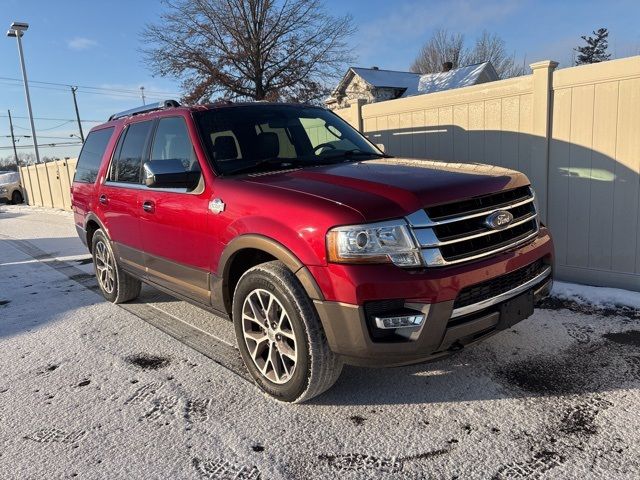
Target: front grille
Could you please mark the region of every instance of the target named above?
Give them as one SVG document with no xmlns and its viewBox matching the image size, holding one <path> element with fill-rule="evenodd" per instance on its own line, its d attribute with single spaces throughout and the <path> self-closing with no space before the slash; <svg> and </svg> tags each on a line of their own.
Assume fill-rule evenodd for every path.
<svg viewBox="0 0 640 480">
<path fill-rule="evenodd" d="M 434 221 L 440 221 L 455 216 L 493 209 L 499 209 L 504 206 L 514 203 L 523 198 L 530 196 L 530 188 L 526 186 L 510 190 L 453 203 L 429 207 L 425 209 L 430 218 Z"/>
<path fill-rule="evenodd" d="M 423 258 L 427 266 L 442 266 L 459 263 L 491 255 L 512 248 L 533 238 L 539 229 L 533 191 L 527 186 L 443 205 L 429 207 L 408 217 L 423 253 Z M 506 227 L 497 230 L 486 225 L 487 217 L 497 211 L 508 211 L 514 218 Z"/>
<path fill-rule="evenodd" d="M 531 280 L 541 273 L 547 267 L 541 259 L 531 264 L 509 273 L 478 284 L 473 285 L 465 288 L 460 291 L 454 303 L 453 309 L 456 309 L 470 305 L 492 298 L 509 291 Z"/>
</svg>

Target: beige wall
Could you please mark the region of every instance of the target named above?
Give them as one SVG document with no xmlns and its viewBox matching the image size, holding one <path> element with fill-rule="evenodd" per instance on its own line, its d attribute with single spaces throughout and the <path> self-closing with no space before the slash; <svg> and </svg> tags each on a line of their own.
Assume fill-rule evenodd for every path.
<svg viewBox="0 0 640 480">
<path fill-rule="evenodd" d="M 77 163 L 77 159 L 71 159 L 67 160 L 58 160 L 20 168 L 20 172 L 24 189 L 26 196 L 26 200 L 29 205 L 71 210 L 70 188 L 75 172 L 75 167 Z"/>
<path fill-rule="evenodd" d="M 359 108 L 363 133 L 374 143 L 383 143 L 390 154 L 448 161 L 480 162 L 514 168 L 527 173 L 537 191 L 543 217 L 553 233 L 556 246 L 558 278 L 572 281 L 640 290 L 640 56 L 593 65 L 556 70 L 557 63 L 548 61 L 532 64 L 532 75 L 449 91 L 365 105 Z M 358 123 L 351 108 L 335 111 L 353 125 Z"/>
</svg>

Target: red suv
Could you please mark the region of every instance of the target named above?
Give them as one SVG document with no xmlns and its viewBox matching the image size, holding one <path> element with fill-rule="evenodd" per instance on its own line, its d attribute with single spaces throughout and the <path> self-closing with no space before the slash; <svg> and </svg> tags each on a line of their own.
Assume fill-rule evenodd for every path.
<svg viewBox="0 0 640 480">
<path fill-rule="evenodd" d="M 169 101 L 116 114 L 89 133 L 79 158 L 72 190 L 74 214 L 78 234 L 92 253 L 100 289 L 106 299 L 117 304 L 137 298 L 142 281 L 233 321 L 239 350 L 250 373 L 262 390 L 281 401 L 300 402 L 322 393 L 336 381 L 344 363 L 367 366 L 405 365 L 440 357 L 509 327 L 532 314 L 535 300 L 548 292 L 551 284 L 553 245 L 547 229 L 539 222 L 534 191 L 525 175 L 501 167 L 394 158 L 384 154 L 336 114 L 315 106 L 271 103 L 221 104 L 187 107 Z"/>
</svg>

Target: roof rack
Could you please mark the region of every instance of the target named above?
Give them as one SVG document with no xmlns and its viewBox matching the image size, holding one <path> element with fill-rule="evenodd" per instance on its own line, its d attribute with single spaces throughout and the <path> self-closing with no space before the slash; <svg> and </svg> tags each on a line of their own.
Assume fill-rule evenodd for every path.
<svg viewBox="0 0 640 480">
<path fill-rule="evenodd" d="M 180 107 L 179 101 L 171 100 L 165 100 L 159 102 L 138 107 L 117 113 L 114 114 L 109 117 L 108 121 L 110 121 L 126 117 L 149 112 L 163 109 L 168 108 L 175 108 Z"/>
</svg>

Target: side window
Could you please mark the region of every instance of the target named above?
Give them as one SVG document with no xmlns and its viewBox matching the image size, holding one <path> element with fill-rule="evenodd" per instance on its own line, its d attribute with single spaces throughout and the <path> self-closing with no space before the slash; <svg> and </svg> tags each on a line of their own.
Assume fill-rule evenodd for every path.
<svg viewBox="0 0 640 480">
<path fill-rule="evenodd" d="M 200 169 L 188 132 L 185 120 L 181 117 L 171 117 L 161 119 L 158 125 L 153 143 L 150 161 L 167 161 L 182 164 L 184 171 L 199 171 Z"/>
<path fill-rule="evenodd" d="M 74 182 L 94 183 L 97 177 L 103 156 L 109 141 L 115 128 L 111 127 L 89 133 L 83 146 L 77 164 L 74 178 Z"/>
<path fill-rule="evenodd" d="M 156 164 L 156 168 L 160 171 L 175 173 L 184 172 L 189 172 L 190 182 L 192 186 L 188 191 L 192 190 L 197 187 L 201 178 L 201 170 L 188 131 L 187 125 L 183 117 L 168 117 L 159 120 L 152 146 L 150 160 L 151 165 Z"/>
<path fill-rule="evenodd" d="M 137 183 L 141 183 L 141 172 L 142 160 L 150 131 L 153 124 L 152 120 L 131 124 L 128 126 L 123 138 L 120 140 L 109 174 L 109 180 L 114 182 Z"/>
</svg>

